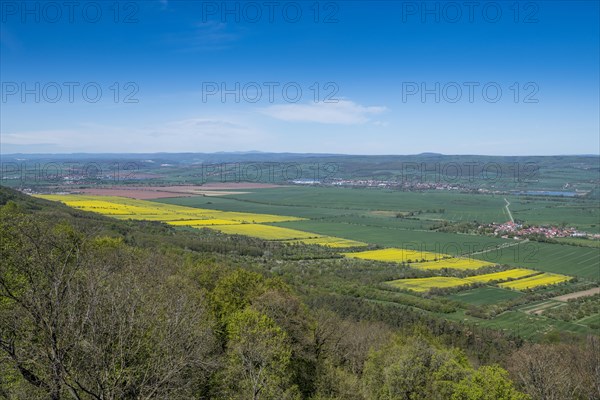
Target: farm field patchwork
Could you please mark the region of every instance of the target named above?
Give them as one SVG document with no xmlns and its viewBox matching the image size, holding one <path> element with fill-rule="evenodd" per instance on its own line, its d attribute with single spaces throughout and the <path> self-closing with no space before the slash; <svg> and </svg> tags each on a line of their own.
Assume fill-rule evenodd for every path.
<svg viewBox="0 0 600 400">
<path fill-rule="evenodd" d="M 411 290 L 417 292 L 426 292 L 434 288 L 445 288 L 463 286 L 472 284 L 473 283 L 465 279 L 450 277 L 430 277 L 426 278 L 422 278 L 402 279 L 386 282 L 386 284 L 402 289 Z"/>
<path fill-rule="evenodd" d="M 535 288 L 545 286 L 566 282 L 572 279 L 572 277 L 567 276 L 559 274 L 547 273 L 543 273 L 538 275 L 512 281 L 501 283 L 497 286 L 517 290 L 526 290 Z"/>
<path fill-rule="evenodd" d="M 469 221 L 488 213 L 484 207 L 475 212 L 466 196 L 454 194 L 444 213 L 426 211 L 425 207 L 433 209 L 433 197 L 437 205 L 451 195 L 432 193 L 392 193 L 388 191 L 334 190 L 315 188 L 277 188 L 221 197 L 184 197 L 145 201 L 109 196 L 63 195 L 39 197 L 61 201 L 75 208 L 100 213 L 114 218 L 161 221 L 177 227 L 206 228 L 228 234 L 237 234 L 286 243 L 300 243 L 320 245 L 344 251 L 343 255 L 350 258 L 391 262 L 410 262 L 412 268 L 433 271 L 449 269 L 471 271 L 500 264 L 511 265 L 513 269 L 496 273 L 459 278 L 446 276 L 399 279 L 385 283 L 413 293 L 395 293 L 416 298 L 434 288 L 465 288 L 444 297 L 482 308 L 525 296 L 528 289 L 553 290 L 549 285 L 569 280 L 571 275 L 600 281 L 598 269 L 600 257 L 596 248 L 533 242 L 519 242 L 509 239 L 430 230 L 442 220 Z M 590 328 L 571 323 L 543 321 L 543 316 L 532 315 L 537 325 L 525 331 L 522 325 L 528 316 L 523 309 L 485 320 L 462 314 L 465 321 L 501 329 L 520 329 L 520 334 L 537 335 L 548 329 L 583 331 Z M 516 212 L 527 212 L 521 205 L 529 206 L 533 203 L 510 197 Z M 363 247 L 373 243 L 387 248 L 376 250 L 349 252 L 351 247 Z M 492 204 L 501 199 L 483 197 L 490 212 L 484 219 L 492 217 Z M 597 315 L 586 318 L 584 325 L 597 323 Z M 493 283 L 493 286 L 469 288 L 469 285 Z M 406 212 L 419 209 L 423 210 L 414 217 Z M 378 282 L 398 278 L 394 275 Z M 516 280 L 497 284 L 511 278 Z M 500 204 L 500 215 L 504 201 Z M 391 269 L 390 265 L 380 267 Z"/>
<path fill-rule="evenodd" d="M 526 269 L 509 269 L 511 270 L 502 271 L 500 272 L 473 276 L 465 278 L 474 282 L 486 283 L 496 281 L 505 281 L 509 279 L 518 279 L 523 278 L 534 275 L 540 273 L 537 271 Z"/>
<path fill-rule="evenodd" d="M 428 261 L 429 260 L 435 260 L 442 257 L 447 257 L 446 255 L 422 251 L 393 248 L 388 248 L 386 249 L 370 250 L 361 252 L 349 253 L 343 253 L 344 256 L 351 258 L 355 258 L 369 260 L 401 263 L 402 262 L 417 262 L 420 260 Z"/>
<path fill-rule="evenodd" d="M 426 270 L 456 269 L 459 270 L 474 270 L 479 269 L 485 267 L 497 265 L 490 262 L 468 258 L 458 258 L 452 257 L 441 260 L 425 262 L 412 264 L 409 266 L 416 268 Z"/>
</svg>

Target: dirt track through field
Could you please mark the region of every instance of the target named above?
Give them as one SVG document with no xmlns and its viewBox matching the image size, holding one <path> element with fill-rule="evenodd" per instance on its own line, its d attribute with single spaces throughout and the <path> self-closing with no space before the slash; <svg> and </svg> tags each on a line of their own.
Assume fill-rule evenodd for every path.
<svg viewBox="0 0 600 400">
<path fill-rule="evenodd" d="M 581 297 L 590 296 L 600 293 L 600 287 L 596 287 L 588 290 L 571 293 L 552 298 L 555 300 L 564 301 L 568 301 L 569 299 L 573 299 Z"/>
</svg>

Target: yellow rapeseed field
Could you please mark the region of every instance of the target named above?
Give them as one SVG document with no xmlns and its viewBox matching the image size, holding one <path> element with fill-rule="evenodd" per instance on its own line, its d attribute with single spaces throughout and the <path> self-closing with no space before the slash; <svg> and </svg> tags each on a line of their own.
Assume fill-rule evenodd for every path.
<svg viewBox="0 0 600 400">
<path fill-rule="evenodd" d="M 386 249 L 373 250 L 351 253 L 343 253 L 346 257 L 371 260 L 393 262 L 414 262 L 435 260 L 444 257 L 450 257 L 448 256 L 430 252 L 411 250 L 396 248 L 388 248 Z"/>
<path fill-rule="evenodd" d="M 429 277 L 427 278 L 422 278 L 402 279 L 386 282 L 388 284 L 398 288 L 410 290 L 418 292 L 426 292 L 434 288 L 443 288 L 454 287 L 473 284 L 469 280 L 452 277 Z"/>
<path fill-rule="evenodd" d="M 561 274 L 547 273 L 543 273 L 538 275 L 533 276 L 508 282 L 501 283 L 497 286 L 517 290 L 526 290 L 534 288 L 539 287 L 556 284 L 568 281 L 572 279 L 572 277 L 566 276 Z"/>
<path fill-rule="evenodd" d="M 367 244 L 362 242 L 341 238 L 330 236 L 323 236 L 323 237 L 304 239 L 285 241 L 291 243 L 296 243 L 300 242 L 306 244 L 313 244 L 320 245 L 333 248 L 339 248 L 362 247 L 367 246 Z"/>
<path fill-rule="evenodd" d="M 449 257 L 441 260 L 414 264 L 411 264 L 411 266 L 419 269 L 430 270 L 440 270 L 445 268 L 461 270 L 472 270 L 479 269 L 483 267 L 496 265 L 485 261 L 468 258 L 461 258 Z"/>
<path fill-rule="evenodd" d="M 534 275 L 538 273 L 537 271 L 528 269 L 520 268 L 515 268 L 517 269 L 512 269 L 495 273 L 473 276 L 466 278 L 467 279 L 474 282 L 480 282 L 485 283 L 495 281 L 505 281 L 509 279 L 517 279 L 526 277 Z"/>
<path fill-rule="evenodd" d="M 230 220 L 218 219 L 202 219 L 198 220 L 186 220 L 168 221 L 167 223 L 171 225 L 178 226 L 188 226 L 195 227 L 199 226 L 216 225 L 232 225 L 241 224 L 241 222 L 234 221 Z"/>
<path fill-rule="evenodd" d="M 281 240 L 304 239 L 315 238 L 320 237 L 320 235 L 313 233 L 298 230 L 267 225 L 255 224 L 238 224 L 236 225 L 228 225 L 210 226 L 210 228 L 228 234 L 237 234 L 249 236 L 267 240 Z"/>
<path fill-rule="evenodd" d="M 240 234 L 260 238 L 266 240 L 283 240 L 293 242 L 311 243 L 336 248 L 342 248 L 366 246 L 366 243 L 286 228 L 264 225 L 260 225 L 264 223 L 303 220 L 303 218 L 277 215 L 222 211 L 209 209 L 203 209 L 114 196 L 72 195 L 38 195 L 47 200 L 59 201 L 74 208 L 98 213 L 120 219 L 131 219 L 155 221 L 162 221 L 174 226 L 188 226 L 198 228 L 206 227 L 228 234 Z"/>
<path fill-rule="evenodd" d="M 286 216 L 267 214 L 248 213 L 242 212 L 220 211 L 215 211 L 215 218 L 227 219 L 247 223 L 270 223 L 275 222 L 294 221 L 305 220 L 305 218 Z"/>
<path fill-rule="evenodd" d="M 39 195 L 38 197 L 50 200 L 62 202 L 67 205 L 82 210 L 95 212 L 121 219 L 132 219 L 162 221 L 194 220 L 207 219 L 236 221 L 234 222 L 256 223 L 277 222 L 303 220 L 304 218 L 266 214 L 221 211 L 174 205 L 134 199 L 112 196 L 68 195 Z"/>
</svg>

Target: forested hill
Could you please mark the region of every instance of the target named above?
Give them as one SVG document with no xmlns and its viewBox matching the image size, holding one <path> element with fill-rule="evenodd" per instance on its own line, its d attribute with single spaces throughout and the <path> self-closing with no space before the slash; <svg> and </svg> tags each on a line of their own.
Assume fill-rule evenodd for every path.
<svg viewBox="0 0 600 400">
<path fill-rule="evenodd" d="M 178 230 L 157 222 L 119 221 L 26 196 L 5 187 L 0 190 L 0 399 L 268 399 L 499 399 L 598 398 L 600 387 L 597 374 L 597 337 L 570 344 L 528 344 L 492 331 L 478 331 L 435 319 L 408 307 L 390 306 L 328 292 L 326 286 L 310 287 L 295 284 L 294 277 L 279 272 L 286 263 L 300 263 L 299 252 L 316 260 L 328 254 L 314 246 L 286 246 L 248 238 L 227 236 L 202 230 Z"/>
</svg>

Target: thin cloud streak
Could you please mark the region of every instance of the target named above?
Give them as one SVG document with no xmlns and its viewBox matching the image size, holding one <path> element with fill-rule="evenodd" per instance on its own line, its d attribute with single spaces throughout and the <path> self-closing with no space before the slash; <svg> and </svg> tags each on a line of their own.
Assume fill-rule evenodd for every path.
<svg viewBox="0 0 600 400">
<path fill-rule="evenodd" d="M 327 103 L 323 102 L 306 104 L 296 104 L 276 105 L 260 109 L 261 113 L 276 119 L 291 122 L 309 122 L 325 124 L 354 125 L 364 124 L 370 121 L 372 116 L 381 114 L 388 110 L 386 107 L 378 106 L 364 106 L 348 100 L 340 100 L 335 103 Z"/>
</svg>

